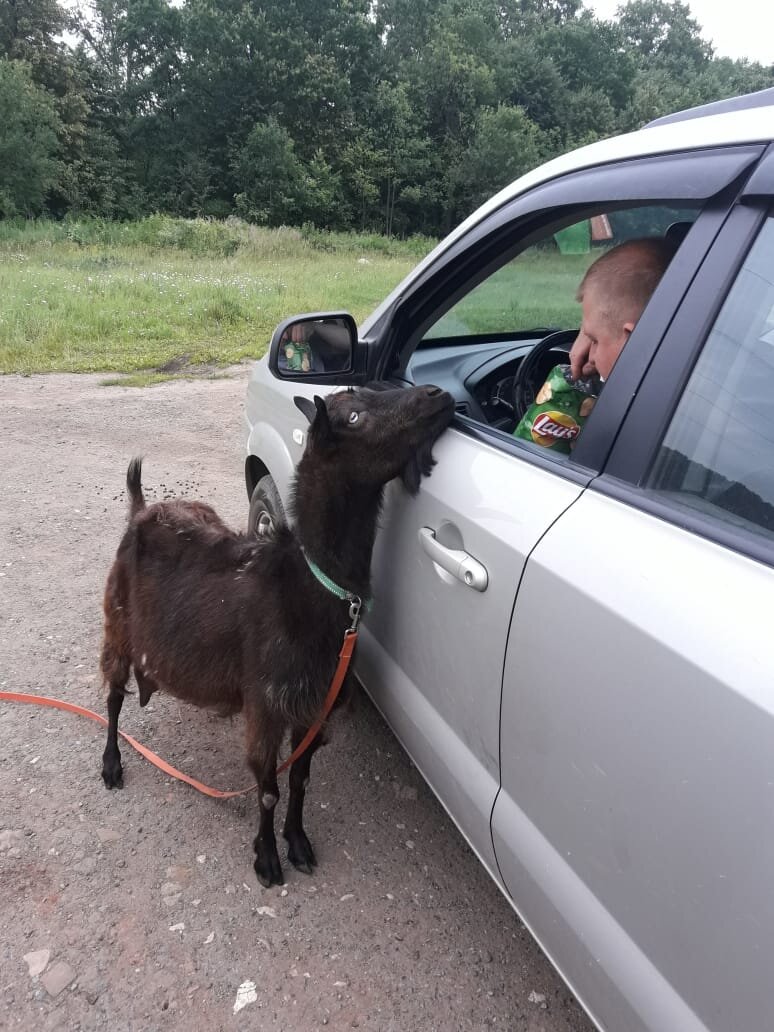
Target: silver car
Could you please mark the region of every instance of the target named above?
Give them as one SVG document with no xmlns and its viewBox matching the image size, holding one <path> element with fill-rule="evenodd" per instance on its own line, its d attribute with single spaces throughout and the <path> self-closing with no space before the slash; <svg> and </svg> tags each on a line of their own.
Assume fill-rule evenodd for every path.
<svg viewBox="0 0 774 1032">
<path fill-rule="evenodd" d="M 357 330 L 345 312 L 296 316 L 277 328 L 269 354 L 251 369 L 246 406 L 246 474 L 251 523 L 260 533 L 280 518 L 305 435 L 291 396 L 373 381 L 438 384 L 455 395 L 457 416 L 434 450 L 438 463 L 415 499 L 392 483 L 374 556 L 375 602 L 358 644 L 357 675 L 456 824 L 599 1028 L 619 1032 L 763 1032 L 774 1027 L 770 989 L 774 956 L 774 460 L 774 100 L 774 90 L 671 116 L 634 133 L 588 146 L 536 169 L 493 198 L 442 242 Z M 682 241 L 569 456 L 514 437 L 513 428 L 550 368 L 565 359 L 580 318 L 573 294 L 586 267 L 610 242 L 676 231 Z M 297 322 L 310 342 L 305 368 L 288 360 L 282 343 Z"/>
</svg>

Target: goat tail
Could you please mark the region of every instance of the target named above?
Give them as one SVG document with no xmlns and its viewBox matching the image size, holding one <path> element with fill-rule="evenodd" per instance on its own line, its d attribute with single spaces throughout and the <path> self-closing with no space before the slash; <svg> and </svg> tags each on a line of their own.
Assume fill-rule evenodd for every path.
<svg viewBox="0 0 774 1032">
<path fill-rule="evenodd" d="M 130 503 L 129 520 L 133 519 L 146 505 L 141 483 L 142 459 L 138 457 L 131 460 L 127 470 L 126 483 L 127 489 L 130 499 Z"/>
</svg>

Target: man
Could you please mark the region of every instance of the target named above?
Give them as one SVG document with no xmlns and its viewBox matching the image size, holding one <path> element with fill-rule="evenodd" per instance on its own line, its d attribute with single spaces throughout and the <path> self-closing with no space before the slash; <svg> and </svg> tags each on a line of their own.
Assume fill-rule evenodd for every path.
<svg viewBox="0 0 774 1032">
<path fill-rule="evenodd" d="M 588 268 L 576 295 L 582 306 L 581 329 L 570 350 L 570 366 L 560 365 L 555 367 L 514 430 L 514 436 L 562 454 L 570 454 L 594 405 L 599 387 L 609 376 L 635 325 L 675 251 L 675 245 L 660 238 L 641 238 L 621 244 L 607 252 Z"/>
<path fill-rule="evenodd" d="M 581 329 L 570 351 L 571 376 L 575 379 L 597 375 L 604 382 L 609 376 L 632 331 L 675 251 L 674 245 L 662 238 L 642 238 L 628 241 L 611 249 L 590 266 L 581 282 L 576 297 L 582 306 Z"/>
</svg>

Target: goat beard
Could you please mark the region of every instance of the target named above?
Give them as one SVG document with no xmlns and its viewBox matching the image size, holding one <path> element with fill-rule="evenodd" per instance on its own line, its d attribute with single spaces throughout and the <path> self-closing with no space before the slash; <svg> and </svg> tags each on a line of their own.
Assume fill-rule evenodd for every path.
<svg viewBox="0 0 774 1032">
<path fill-rule="evenodd" d="M 432 468 L 436 463 L 432 453 L 434 440 L 422 443 L 403 469 L 400 474 L 403 483 L 409 494 L 413 496 L 418 493 L 422 477 L 431 475 Z"/>
</svg>

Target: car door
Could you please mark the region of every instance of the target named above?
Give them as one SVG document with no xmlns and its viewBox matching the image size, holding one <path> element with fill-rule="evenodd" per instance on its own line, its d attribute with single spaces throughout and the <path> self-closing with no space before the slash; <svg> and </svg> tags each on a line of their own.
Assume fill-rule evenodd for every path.
<svg viewBox="0 0 774 1032">
<path fill-rule="evenodd" d="M 362 632 L 356 670 L 373 698 L 490 871 L 495 869 L 488 819 L 499 783 L 499 700 L 503 659 L 513 601 L 525 559 L 544 531 L 581 493 L 582 479 L 559 476 L 529 463 L 514 471 L 512 457 L 453 428 L 436 447 L 437 466 L 415 499 L 409 499 L 396 483 L 390 488 L 373 561 L 374 602 Z M 465 582 L 465 572 L 449 573 L 446 556 L 468 556 L 474 583 Z M 526 512 L 514 507 L 514 498 L 523 492 L 534 500 Z"/>
<path fill-rule="evenodd" d="M 482 423 L 461 417 L 436 445 L 437 465 L 414 499 L 396 484 L 389 490 L 373 559 L 374 602 L 359 643 L 356 672 L 480 858 L 497 878 L 489 818 L 500 784 L 500 708 L 503 667 L 513 606 L 526 561 L 549 528 L 575 504 L 607 453 L 593 443 L 564 462 Z M 553 182 L 495 216 L 456 246 L 445 267 L 428 271 L 406 295 L 382 333 L 382 365 L 385 373 L 411 379 L 410 357 L 417 343 L 455 303 L 539 235 L 611 207 L 640 204 L 660 198 L 695 203 L 706 197 L 706 205 L 685 242 L 687 258 L 676 267 L 651 316 L 654 335 L 642 344 L 642 357 L 659 340 L 699 261 L 721 224 L 728 205 L 726 190 L 756 159 L 760 150 L 743 149 L 686 157 L 695 174 L 679 161 L 667 162 L 629 162 L 567 177 L 561 184 Z M 431 380 L 455 388 L 445 380 L 440 358 Z M 473 348 L 482 341 L 480 333 L 473 342 L 456 341 L 456 347 Z"/>
<path fill-rule="evenodd" d="M 632 401 L 613 398 L 632 370 L 613 371 L 610 403 L 630 406 L 606 468 L 547 532 L 529 557 L 519 591 L 505 662 L 501 735 L 502 787 L 492 815 L 493 841 L 502 878 L 529 926 L 603 1030 L 756 1031 L 771 1027 L 770 974 L 774 945 L 774 653 L 770 624 L 774 577 L 774 218 L 767 209 L 772 167 L 770 161 L 753 177 L 702 266 Z"/>
</svg>

